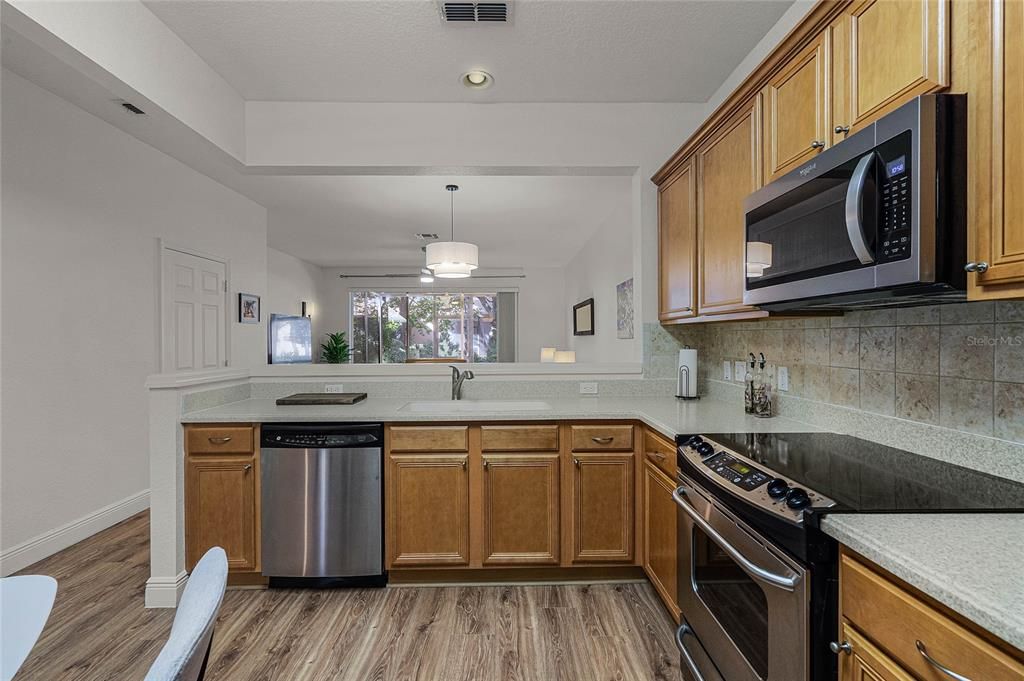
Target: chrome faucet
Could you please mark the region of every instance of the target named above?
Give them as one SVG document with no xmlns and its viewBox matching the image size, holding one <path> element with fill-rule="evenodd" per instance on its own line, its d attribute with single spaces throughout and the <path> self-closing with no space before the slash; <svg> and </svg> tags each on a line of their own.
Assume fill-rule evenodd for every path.
<svg viewBox="0 0 1024 681">
<path fill-rule="evenodd" d="M 461 400 L 461 391 L 464 381 L 473 379 L 474 375 L 472 371 L 468 370 L 460 372 L 459 368 L 453 365 L 449 365 L 452 370 L 451 400 Z"/>
</svg>

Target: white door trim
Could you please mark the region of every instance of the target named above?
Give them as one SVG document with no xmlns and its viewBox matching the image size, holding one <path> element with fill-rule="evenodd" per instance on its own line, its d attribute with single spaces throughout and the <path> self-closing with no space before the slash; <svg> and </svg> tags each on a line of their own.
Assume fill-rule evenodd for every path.
<svg viewBox="0 0 1024 681">
<path fill-rule="evenodd" d="M 165 328 L 166 298 L 165 294 L 169 288 L 163 264 L 163 257 L 166 251 L 178 252 L 216 262 L 224 265 L 225 273 L 224 309 L 225 313 L 225 346 L 224 350 L 226 366 L 230 366 L 231 360 L 231 330 L 232 314 L 234 309 L 231 298 L 231 287 L 230 260 L 217 255 L 210 254 L 187 246 L 183 246 L 158 237 L 157 262 L 158 292 L 157 360 L 157 365 L 162 373 L 172 372 L 173 368 L 165 365 L 164 347 L 167 329 Z"/>
</svg>

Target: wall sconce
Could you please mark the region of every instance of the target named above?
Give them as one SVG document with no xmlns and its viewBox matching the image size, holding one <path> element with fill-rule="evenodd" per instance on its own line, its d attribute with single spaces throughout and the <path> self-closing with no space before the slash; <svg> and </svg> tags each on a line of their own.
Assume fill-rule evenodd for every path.
<svg viewBox="0 0 1024 681">
<path fill-rule="evenodd" d="M 550 363 L 555 361 L 556 352 L 556 348 L 552 347 L 542 347 L 540 353 L 540 363 Z"/>
<path fill-rule="evenodd" d="M 575 363 L 575 351 L 556 351 L 554 357 L 554 363 Z"/>
</svg>

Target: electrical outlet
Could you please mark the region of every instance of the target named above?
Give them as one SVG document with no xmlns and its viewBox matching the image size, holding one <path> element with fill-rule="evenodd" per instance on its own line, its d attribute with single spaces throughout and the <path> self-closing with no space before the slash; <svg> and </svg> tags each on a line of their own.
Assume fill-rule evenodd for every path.
<svg viewBox="0 0 1024 681">
<path fill-rule="evenodd" d="M 789 391 L 789 379 L 788 368 L 783 366 L 778 366 L 776 372 L 776 376 L 777 386 L 779 391 Z"/>
<path fill-rule="evenodd" d="M 598 395 L 598 382 L 581 382 L 579 385 L 579 394 L 584 395 Z"/>
<path fill-rule="evenodd" d="M 732 364 L 728 361 L 723 361 L 723 381 L 732 381 Z"/>
<path fill-rule="evenodd" d="M 746 374 L 746 363 L 743 361 L 736 361 L 734 364 L 734 380 L 738 382 L 743 382 Z"/>
<path fill-rule="evenodd" d="M 325 387 L 325 393 L 341 393 L 345 392 L 343 384 L 326 384 Z"/>
</svg>

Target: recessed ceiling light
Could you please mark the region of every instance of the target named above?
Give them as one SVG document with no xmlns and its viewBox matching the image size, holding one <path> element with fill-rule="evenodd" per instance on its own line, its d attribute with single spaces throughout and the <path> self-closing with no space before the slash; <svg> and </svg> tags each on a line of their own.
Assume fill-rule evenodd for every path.
<svg viewBox="0 0 1024 681">
<path fill-rule="evenodd" d="M 472 70 L 462 75 L 462 82 L 465 87 L 472 89 L 484 89 L 490 86 L 493 82 L 493 77 L 485 71 L 481 70 Z"/>
</svg>

